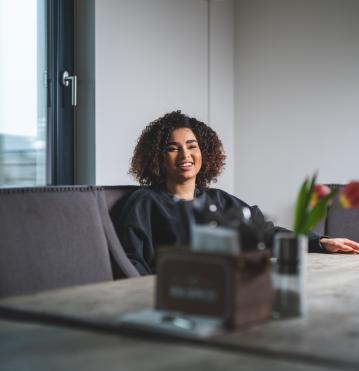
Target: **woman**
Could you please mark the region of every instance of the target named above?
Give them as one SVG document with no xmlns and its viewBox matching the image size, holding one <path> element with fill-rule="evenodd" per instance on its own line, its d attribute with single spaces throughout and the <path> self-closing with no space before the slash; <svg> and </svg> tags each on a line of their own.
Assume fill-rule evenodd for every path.
<svg viewBox="0 0 359 371">
<path fill-rule="evenodd" d="M 208 188 L 209 184 L 214 181 L 223 169 L 225 157 L 222 145 L 216 133 L 204 123 L 183 114 L 179 110 L 167 114 L 146 126 L 137 142 L 131 164 L 130 173 L 145 187 L 133 193 L 127 201 L 121 214 L 118 226 L 120 238 L 127 255 L 142 276 L 155 273 L 156 246 L 176 244 L 179 240 L 178 231 L 178 220 L 176 216 L 176 200 L 183 200 L 191 202 L 195 199 L 200 199 L 203 203 L 216 205 L 217 210 L 223 214 L 234 208 L 238 210 L 249 208 L 253 222 L 261 224 L 265 231 L 268 244 L 273 240 L 273 235 L 282 228 L 276 227 L 270 222 L 264 222 L 263 214 L 257 206 L 251 207 L 237 198 L 221 190 Z M 348 239 L 336 238 L 321 238 L 313 233 L 309 235 L 309 252 L 346 252 L 359 253 L 359 244 Z"/>
</svg>

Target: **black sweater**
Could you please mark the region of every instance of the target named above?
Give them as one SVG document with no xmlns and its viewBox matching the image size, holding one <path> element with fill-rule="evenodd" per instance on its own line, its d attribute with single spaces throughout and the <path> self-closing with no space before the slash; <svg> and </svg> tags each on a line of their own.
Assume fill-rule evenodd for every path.
<svg viewBox="0 0 359 371">
<path fill-rule="evenodd" d="M 178 209 L 177 201 L 166 191 L 165 187 L 147 187 L 136 191 L 130 195 L 124 206 L 116 226 L 118 231 L 121 242 L 128 257 L 141 275 L 156 274 L 155 264 L 156 248 L 162 245 L 174 245 L 179 242 L 180 238 L 178 234 L 180 222 L 178 216 Z M 271 221 L 264 221 L 264 217 L 260 209 L 256 206 L 250 206 L 241 200 L 219 189 L 210 188 L 202 191 L 196 190 L 195 197 L 196 201 L 201 201 L 207 204 L 214 204 L 219 212 L 224 214 L 231 209 L 236 208 L 242 209 L 247 206 L 251 212 L 252 220 L 264 226 L 266 237 L 267 246 L 271 246 L 274 234 L 285 229 L 280 227 L 275 227 Z M 319 236 L 313 233 L 309 234 L 309 252 L 322 252 L 324 251 L 319 242 Z M 191 204 L 194 201 L 186 201 Z"/>
</svg>

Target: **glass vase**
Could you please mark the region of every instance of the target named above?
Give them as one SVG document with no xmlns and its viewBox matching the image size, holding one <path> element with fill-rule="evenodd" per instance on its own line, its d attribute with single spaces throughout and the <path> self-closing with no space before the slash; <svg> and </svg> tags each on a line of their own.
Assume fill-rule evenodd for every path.
<svg viewBox="0 0 359 371">
<path fill-rule="evenodd" d="M 274 258 L 273 273 L 273 287 L 274 291 L 273 300 L 273 318 L 286 318 L 303 316 L 306 312 L 305 276 L 306 264 L 306 259 L 308 248 L 308 239 L 306 235 L 295 236 L 292 232 L 280 232 L 275 235 L 274 239 L 273 254 Z"/>
</svg>

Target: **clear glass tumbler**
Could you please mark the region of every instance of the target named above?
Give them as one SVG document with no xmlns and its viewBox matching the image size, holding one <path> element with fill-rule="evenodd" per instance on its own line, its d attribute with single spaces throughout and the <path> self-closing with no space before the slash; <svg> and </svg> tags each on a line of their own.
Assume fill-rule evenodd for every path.
<svg viewBox="0 0 359 371">
<path fill-rule="evenodd" d="M 306 312 L 305 278 L 306 258 L 308 247 L 308 238 L 304 235 L 296 236 L 292 233 L 288 232 L 281 232 L 276 234 L 274 241 L 273 254 L 274 258 L 273 275 L 273 287 L 274 291 L 273 302 L 273 318 L 279 318 L 298 317 L 303 316 Z"/>
</svg>

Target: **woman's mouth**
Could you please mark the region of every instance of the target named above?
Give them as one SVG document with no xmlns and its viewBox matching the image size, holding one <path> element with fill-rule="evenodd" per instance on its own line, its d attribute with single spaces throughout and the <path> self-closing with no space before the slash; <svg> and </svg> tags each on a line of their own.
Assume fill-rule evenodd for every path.
<svg viewBox="0 0 359 371">
<path fill-rule="evenodd" d="M 179 168 L 182 170 L 187 170 L 191 169 L 194 164 L 195 163 L 191 162 L 187 161 L 187 162 L 178 163 L 177 166 Z"/>
</svg>

